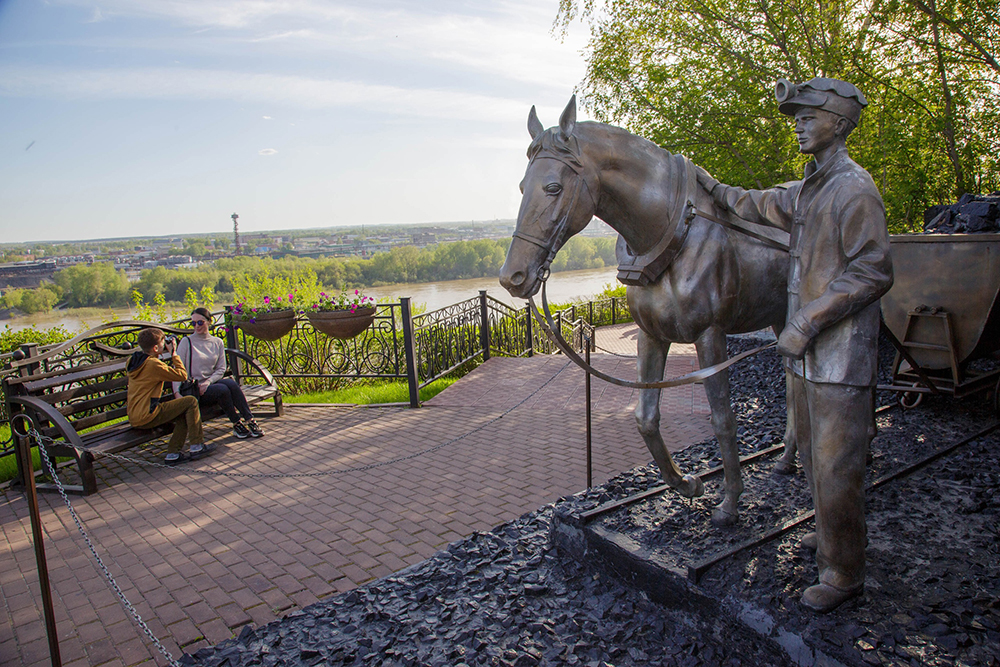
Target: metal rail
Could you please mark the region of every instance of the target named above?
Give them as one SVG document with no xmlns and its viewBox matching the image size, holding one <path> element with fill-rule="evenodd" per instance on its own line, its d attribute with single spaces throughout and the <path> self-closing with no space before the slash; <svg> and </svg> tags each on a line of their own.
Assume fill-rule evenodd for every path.
<svg viewBox="0 0 1000 667">
<path fill-rule="evenodd" d="M 810 510 L 796 518 L 786 522 L 762 535 L 688 567 L 688 580 L 697 584 L 703 575 L 713 566 L 745 550 L 759 546 L 775 539 L 814 517 L 814 511 Z M 882 486 L 898 478 L 907 476 L 968 443 L 988 435 L 1000 427 L 1000 420 L 976 433 L 941 449 L 910 465 L 880 477 L 865 488 L 866 493 Z"/>
<path fill-rule="evenodd" d="M 693 583 L 697 584 L 705 573 L 715 565 L 743 551 L 760 546 L 776 539 L 804 523 L 813 519 L 815 514 L 812 509 L 769 530 L 758 536 L 708 558 L 688 567 L 687 578 Z M 907 476 L 969 443 L 986 436 L 1000 428 L 999 421 L 973 434 L 940 449 L 909 465 L 884 475 L 865 487 L 865 491 L 869 492 L 897 479 Z M 672 488 L 666 484 L 661 484 L 636 494 L 603 504 L 580 514 L 581 523 L 586 523 L 600 516 L 621 508 L 661 494 Z M 750 464 L 784 450 L 784 444 L 779 444 L 740 458 L 740 466 Z M 724 472 L 723 466 L 717 466 L 695 475 L 704 481 Z M 876 415 L 896 406 L 896 403 L 877 408 Z"/>
</svg>

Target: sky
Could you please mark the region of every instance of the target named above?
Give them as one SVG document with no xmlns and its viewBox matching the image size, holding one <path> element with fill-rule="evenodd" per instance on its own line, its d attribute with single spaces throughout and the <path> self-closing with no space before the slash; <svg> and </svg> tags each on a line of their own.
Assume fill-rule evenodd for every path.
<svg viewBox="0 0 1000 667">
<path fill-rule="evenodd" d="M 529 142 L 525 119 L 534 104 L 544 125 L 552 126 L 585 74 L 586 30 L 574 25 L 565 35 L 552 33 L 559 0 L 0 0 L 0 243 L 202 233 L 232 233 L 231 213 L 238 213 L 241 233 L 363 224 L 483 221 L 516 217 Z"/>
</svg>

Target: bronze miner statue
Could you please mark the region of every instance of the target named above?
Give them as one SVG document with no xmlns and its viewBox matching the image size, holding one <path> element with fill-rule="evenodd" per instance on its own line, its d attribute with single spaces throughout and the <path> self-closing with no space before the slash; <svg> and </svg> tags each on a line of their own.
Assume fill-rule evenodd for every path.
<svg viewBox="0 0 1000 667">
<path fill-rule="evenodd" d="M 743 218 L 790 231 L 790 264 L 788 268 L 788 322 L 778 339 L 778 347 L 794 377 L 788 401 L 794 405 L 796 439 L 815 508 L 816 533 L 805 536 L 803 544 L 815 548 L 820 582 L 806 589 L 801 602 L 816 611 L 828 611 L 862 592 L 865 578 L 866 531 L 863 484 L 868 447 L 874 434 L 874 387 L 876 383 L 879 298 L 892 287 L 893 277 L 883 199 L 869 174 L 849 158 L 845 140 L 858 123 L 867 99 L 853 84 L 829 78 L 815 78 L 798 86 L 781 79 L 775 88 L 780 112 L 794 117 L 800 151 L 815 157 L 806 167 L 803 180 L 760 191 L 723 185 L 701 169 L 698 178 L 720 207 Z"/>
<path fill-rule="evenodd" d="M 595 215 L 619 232 L 619 279 L 626 284 L 629 309 L 639 327 L 637 371 L 640 382 L 661 382 L 671 342 L 694 343 L 702 369 L 727 360 L 726 333 L 753 332 L 769 326 L 779 334 L 786 321 L 786 278 L 790 259 L 786 251 L 706 219 L 697 210 L 708 211 L 714 206 L 709 191 L 699 185 L 695 166 L 684 156 L 667 152 L 649 141 L 607 124 L 576 121 L 575 97 L 562 114 L 559 125 L 545 131 L 532 107 L 527 123 L 532 140 L 528 150 L 529 163 L 521 187 L 523 195 L 516 228 L 499 281 L 514 297 L 529 298 L 537 292 L 553 258 L 568 238 L 584 229 Z M 725 471 L 724 496 L 711 518 L 719 526 L 737 521 L 739 497 L 743 488 L 727 371 L 703 380 Z M 660 389 L 641 389 L 635 413 L 638 428 L 666 483 L 688 498 L 704 494 L 700 478 L 680 473 L 659 431 Z M 740 222 L 730 213 L 719 213 L 727 219 L 778 239 L 782 233 Z M 786 430 L 786 444 L 795 448 L 791 432 Z"/>
</svg>

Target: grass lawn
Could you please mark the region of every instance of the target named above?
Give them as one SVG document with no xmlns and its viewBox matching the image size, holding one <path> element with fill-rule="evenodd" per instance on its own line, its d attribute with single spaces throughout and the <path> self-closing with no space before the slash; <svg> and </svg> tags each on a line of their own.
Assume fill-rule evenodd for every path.
<svg viewBox="0 0 1000 667">
<path fill-rule="evenodd" d="M 375 385 L 350 387 L 340 390 L 300 394 L 293 396 L 283 395 L 283 401 L 288 404 L 301 403 L 333 403 L 366 405 L 409 402 L 409 392 L 407 383 L 403 381 Z M 435 381 L 419 391 L 420 401 L 426 401 L 433 397 L 455 382 L 459 378 L 447 377 Z"/>
<path fill-rule="evenodd" d="M 15 478 L 17 474 L 16 456 L 12 453 L 6 456 L 0 457 L 0 484 L 4 483 Z M 36 472 L 44 468 L 37 446 L 33 446 L 32 453 L 33 468 Z M 6 424 L 0 424 L 0 442 L 5 442 L 10 436 L 10 427 Z M 56 457 L 56 464 L 71 459 L 68 457 Z"/>
</svg>

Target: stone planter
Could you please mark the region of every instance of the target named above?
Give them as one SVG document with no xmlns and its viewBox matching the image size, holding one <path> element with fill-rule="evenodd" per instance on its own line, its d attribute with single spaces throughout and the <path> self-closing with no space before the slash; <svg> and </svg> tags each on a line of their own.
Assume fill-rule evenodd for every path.
<svg viewBox="0 0 1000 667">
<path fill-rule="evenodd" d="M 235 326 L 243 330 L 246 334 L 265 341 L 275 341 L 290 333 L 295 326 L 295 312 L 291 309 L 286 310 L 257 314 L 252 322 L 248 320 L 244 321 L 236 320 Z"/>
<path fill-rule="evenodd" d="M 310 322 L 315 329 L 331 337 L 344 340 L 354 338 L 370 326 L 374 320 L 376 309 L 372 307 L 358 307 L 354 313 L 349 310 L 340 310 L 311 312 L 307 314 Z"/>
</svg>

